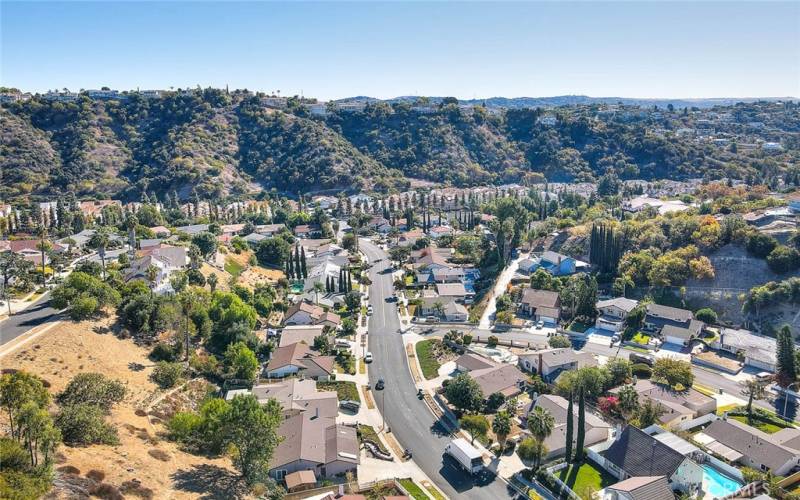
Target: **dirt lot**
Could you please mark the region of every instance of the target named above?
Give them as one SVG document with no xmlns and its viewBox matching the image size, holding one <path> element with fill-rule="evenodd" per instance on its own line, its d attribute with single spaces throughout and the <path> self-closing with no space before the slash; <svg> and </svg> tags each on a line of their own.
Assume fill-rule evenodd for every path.
<svg viewBox="0 0 800 500">
<path fill-rule="evenodd" d="M 40 337 L 6 355 L 0 361 L 4 369 L 23 369 L 41 376 L 48 382 L 52 393 L 62 390 L 74 375 L 81 372 L 98 372 L 121 381 L 127 385 L 128 395 L 113 411 L 108 419 L 119 431 L 120 446 L 92 446 L 84 448 L 60 447 L 56 468 L 58 472 L 51 498 L 87 498 L 86 493 L 101 482 L 122 490 L 130 498 L 214 498 L 215 492 L 228 499 L 236 479 L 228 459 L 208 459 L 183 452 L 159 435 L 164 430 L 156 418 L 152 424 L 143 409 L 147 408 L 162 395 L 148 378 L 153 364 L 147 358 L 148 349 L 137 346 L 130 340 L 121 340 L 109 332 L 110 320 L 94 322 L 61 323 Z"/>
<path fill-rule="evenodd" d="M 250 266 L 239 276 L 238 283 L 248 288 L 253 289 L 258 285 L 263 284 L 276 284 L 278 280 L 284 277 L 284 273 L 280 271 L 267 269 L 257 266 Z"/>
<path fill-rule="evenodd" d="M 216 274 L 218 279 L 216 289 L 221 291 L 225 291 L 229 290 L 229 283 L 231 279 L 231 275 L 227 272 L 216 268 L 204 262 L 200 270 L 204 277 L 208 278 L 212 274 Z M 210 288 L 207 284 L 206 287 L 208 289 Z"/>
</svg>

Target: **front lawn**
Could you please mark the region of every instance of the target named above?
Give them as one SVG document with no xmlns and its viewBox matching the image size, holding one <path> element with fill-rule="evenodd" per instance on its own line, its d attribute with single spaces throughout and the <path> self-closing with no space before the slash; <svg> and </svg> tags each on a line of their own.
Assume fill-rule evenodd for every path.
<svg viewBox="0 0 800 500">
<path fill-rule="evenodd" d="M 317 382 L 317 389 L 320 391 L 336 391 L 339 402 L 347 400 L 360 402 L 360 398 L 356 383 L 349 381 L 332 381 L 330 382 Z"/>
<path fill-rule="evenodd" d="M 748 423 L 746 415 L 730 415 L 728 416 L 740 422 L 760 430 L 768 434 L 773 434 L 789 426 L 780 426 L 777 421 L 769 421 L 758 417 L 758 415 L 754 415 L 753 418 L 752 423 Z"/>
<path fill-rule="evenodd" d="M 413 499 L 418 500 L 429 500 L 429 498 L 419 486 L 410 478 L 400 479 L 399 482 L 402 486 L 409 494 Z"/>
<path fill-rule="evenodd" d="M 571 465 L 560 470 L 557 474 L 558 478 L 573 490 L 577 494 L 583 498 L 590 498 L 591 494 L 617 482 L 617 479 L 606 472 L 599 466 L 591 461 L 587 461 L 579 466 Z"/>
<path fill-rule="evenodd" d="M 232 276 L 234 280 L 243 272 L 245 266 L 236 261 L 235 259 L 228 257 L 225 262 L 224 269 L 227 272 Z"/>
<path fill-rule="evenodd" d="M 418 342 L 415 347 L 418 360 L 426 381 L 437 377 L 440 364 L 434 353 L 434 349 L 435 343 L 439 343 L 440 341 L 436 339 L 429 339 Z"/>
<path fill-rule="evenodd" d="M 378 447 L 384 454 L 389 454 L 389 452 L 386 448 L 373 427 L 369 425 L 359 424 L 357 428 L 357 432 L 358 436 L 361 440 L 366 440 L 371 442 L 378 446 Z"/>
</svg>

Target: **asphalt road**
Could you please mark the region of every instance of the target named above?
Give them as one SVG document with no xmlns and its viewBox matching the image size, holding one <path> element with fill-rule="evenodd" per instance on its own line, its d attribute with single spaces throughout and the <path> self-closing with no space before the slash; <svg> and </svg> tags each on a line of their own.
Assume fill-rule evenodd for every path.
<svg viewBox="0 0 800 500">
<path fill-rule="evenodd" d="M 0 322 L 0 345 L 3 345 L 21 335 L 30 329 L 48 322 L 59 319 L 58 311 L 49 306 L 49 292 L 25 309 Z"/>
<path fill-rule="evenodd" d="M 385 380 L 385 390 L 374 392 L 377 406 L 384 416 L 389 427 L 401 446 L 412 451 L 414 461 L 448 497 L 492 500 L 515 497 L 505 482 L 488 473 L 474 478 L 456 466 L 452 459 L 443 456 L 444 449 L 451 439 L 442 423 L 435 418 L 425 403 L 416 397 L 417 390 L 409 369 L 402 336 L 398 331 L 401 327 L 395 303 L 388 303 L 384 300 L 393 294 L 391 272 L 385 272 L 389 264 L 387 254 L 368 240 L 360 240 L 361 249 L 371 263 L 379 259 L 370 270 L 371 287 L 369 299 L 374 308 L 368 324 L 369 336 L 368 345 L 374 360 L 369 369 L 370 383 L 374 386 L 380 377 Z"/>
</svg>

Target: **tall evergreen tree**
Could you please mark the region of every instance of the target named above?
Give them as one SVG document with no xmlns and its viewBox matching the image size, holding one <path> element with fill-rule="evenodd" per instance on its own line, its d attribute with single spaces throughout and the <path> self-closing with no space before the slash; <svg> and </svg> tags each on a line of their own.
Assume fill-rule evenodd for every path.
<svg viewBox="0 0 800 500">
<path fill-rule="evenodd" d="M 585 425 L 585 395 L 584 388 L 582 385 L 579 390 L 578 410 L 577 433 L 575 452 L 575 458 L 574 463 L 581 463 L 584 459 Z"/>
<path fill-rule="evenodd" d="M 573 428 L 574 424 L 573 419 L 573 395 L 571 392 L 569 396 L 567 412 L 566 433 L 565 440 L 565 459 L 567 463 L 570 463 L 572 455 L 573 439 Z"/>
<path fill-rule="evenodd" d="M 287 267 L 287 276 L 290 280 L 295 279 L 294 262 L 293 258 L 289 258 L 286 265 Z"/>
<path fill-rule="evenodd" d="M 789 325 L 784 325 L 779 331 L 777 337 L 777 358 L 778 380 L 779 384 L 783 387 L 787 387 L 797 380 L 797 370 L 794 341 L 792 335 Z"/>
<path fill-rule="evenodd" d="M 347 274 L 347 290 L 348 292 L 352 292 L 353 288 L 352 277 L 351 273 L 348 269 Z"/>
<path fill-rule="evenodd" d="M 304 247 L 301 247 L 301 266 L 302 276 L 304 280 L 308 277 L 307 270 L 307 262 Z"/>
</svg>

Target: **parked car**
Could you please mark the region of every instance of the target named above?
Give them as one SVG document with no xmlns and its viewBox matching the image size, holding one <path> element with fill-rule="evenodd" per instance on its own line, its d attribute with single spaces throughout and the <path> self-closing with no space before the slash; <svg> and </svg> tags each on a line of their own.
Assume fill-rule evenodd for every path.
<svg viewBox="0 0 800 500">
<path fill-rule="evenodd" d="M 543 320 L 539 320 L 536 324 L 536 328 L 537 330 L 541 330 L 544 326 L 544 322 Z"/>
<path fill-rule="evenodd" d="M 642 354 L 634 352 L 629 354 L 629 361 L 634 364 L 638 363 L 642 363 L 652 367 L 655 361 L 655 356 L 648 354 Z"/>
<path fill-rule="evenodd" d="M 357 413 L 360 409 L 360 402 L 351 400 L 345 400 L 340 402 L 339 406 L 343 409 Z"/>
<path fill-rule="evenodd" d="M 755 375 L 756 379 L 761 382 L 770 382 L 772 381 L 774 377 L 772 373 L 766 372 L 760 372 Z"/>
<path fill-rule="evenodd" d="M 381 378 L 380 377 L 375 385 L 375 389 L 378 390 L 383 390 L 385 385 L 384 380 Z"/>
<path fill-rule="evenodd" d="M 349 349 L 351 346 L 349 341 L 342 339 L 337 339 L 335 343 L 335 348 Z"/>
<path fill-rule="evenodd" d="M 373 357 L 372 353 L 368 351 L 365 355 L 364 358 L 365 363 L 370 363 L 373 361 Z"/>
<path fill-rule="evenodd" d="M 373 313 L 373 306 L 370 304 L 367 309 L 367 315 L 372 315 Z"/>
</svg>

